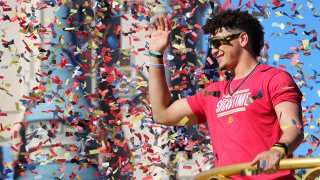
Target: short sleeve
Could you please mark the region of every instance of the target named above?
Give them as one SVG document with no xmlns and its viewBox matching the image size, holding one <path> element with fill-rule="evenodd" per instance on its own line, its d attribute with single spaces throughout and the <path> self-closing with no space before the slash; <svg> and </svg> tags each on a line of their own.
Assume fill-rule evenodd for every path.
<svg viewBox="0 0 320 180">
<path fill-rule="evenodd" d="M 278 104 L 282 102 L 288 101 L 294 103 L 298 105 L 300 105 L 300 104 L 302 100 L 302 94 L 300 90 L 297 86 L 292 77 L 288 72 L 283 71 L 274 76 L 271 80 L 269 84 L 269 92 L 271 97 L 271 101 L 274 107 Z"/>
<path fill-rule="evenodd" d="M 200 91 L 194 95 L 193 96 L 189 96 L 186 98 L 189 105 L 194 114 L 196 115 L 198 120 L 198 124 L 200 124 L 206 122 L 205 107 L 206 105 L 204 96 L 203 92 L 205 92 L 202 90 Z"/>
</svg>

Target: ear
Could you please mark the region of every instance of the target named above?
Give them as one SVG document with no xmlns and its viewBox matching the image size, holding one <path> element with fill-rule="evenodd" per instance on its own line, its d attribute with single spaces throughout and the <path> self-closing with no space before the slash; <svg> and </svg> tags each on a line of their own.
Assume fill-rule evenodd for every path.
<svg viewBox="0 0 320 180">
<path fill-rule="evenodd" d="M 239 36 L 239 42 L 242 47 L 246 47 L 248 45 L 249 41 L 249 37 L 247 33 L 246 32 L 242 32 Z"/>
</svg>

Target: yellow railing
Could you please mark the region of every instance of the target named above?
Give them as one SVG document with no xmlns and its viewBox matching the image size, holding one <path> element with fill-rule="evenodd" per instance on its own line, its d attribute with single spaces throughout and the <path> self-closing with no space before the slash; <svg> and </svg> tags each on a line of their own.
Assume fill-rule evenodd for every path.
<svg viewBox="0 0 320 180">
<path fill-rule="evenodd" d="M 252 172 L 257 171 L 257 166 L 250 166 L 250 163 L 242 163 L 244 164 L 239 164 L 221 167 L 220 167 L 205 171 L 199 174 L 195 177 L 195 180 L 220 180 L 229 179 L 226 177 L 234 175 L 238 175 L 244 172 Z M 320 158 L 294 158 L 290 159 L 285 159 L 281 160 L 279 166 L 279 170 L 301 169 L 311 169 L 308 173 L 304 175 L 303 179 L 306 180 L 313 180 L 320 175 Z"/>
</svg>

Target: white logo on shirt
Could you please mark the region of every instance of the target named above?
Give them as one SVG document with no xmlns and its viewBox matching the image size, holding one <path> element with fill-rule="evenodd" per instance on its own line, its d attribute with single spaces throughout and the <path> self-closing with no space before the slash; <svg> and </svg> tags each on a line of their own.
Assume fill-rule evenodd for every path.
<svg viewBox="0 0 320 180">
<path fill-rule="evenodd" d="M 247 101 L 251 92 L 249 92 L 249 89 L 245 89 L 245 90 L 238 91 L 234 93 L 231 97 L 228 93 L 227 95 L 223 94 L 222 99 L 218 101 L 216 109 L 217 116 L 220 117 L 224 116 L 237 112 L 244 111 L 246 110 L 246 106 L 248 106 L 248 101 Z"/>
</svg>

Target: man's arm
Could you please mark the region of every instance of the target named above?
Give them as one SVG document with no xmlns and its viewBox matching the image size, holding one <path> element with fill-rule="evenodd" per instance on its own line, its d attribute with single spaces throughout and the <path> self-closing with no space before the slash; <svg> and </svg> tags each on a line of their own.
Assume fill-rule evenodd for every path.
<svg viewBox="0 0 320 180">
<path fill-rule="evenodd" d="M 190 107 L 186 99 L 182 99 L 172 102 L 172 98 L 167 85 L 165 77 L 165 72 L 163 67 L 154 67 L 150 65 L 149 68 L 149 92 L 150 98 L 153 114 L 154 119 L 157 123 L 165 125 L 192 125 L 197 123 L 197 119 Z M 156 20 L 152 25 L 153 29 L 153 33 L 151 34 L 151 38 L 149 44 L 149 50 L 163 54 L 166 48 L 168 47 L 170 38 L 170 33 L 169 20 L 162 17 L 158 18 L 158 16 Z M 163 58 L 158 58 L 150 56 L 150 63 L 155 64 L 163 64 Z"/>
<path fill-rule="evenodd" d="M 287 144 L 289 148 L 288 154 L 291 154 L 300 144 L 304 137 L 303 131 L 302 118 L 302 113 L 301 106 L 291 102 L 282 102 L 275 106 L 275 110 L 280 123 L 280 126 L 283 131 L 283 133 L 279 141 L 279 142 Z M 284 152 L 275 148 L 273 148 L 268 151 L 263 152 L 256 156 L 256 157 L 251 163 L 251 165 L 256 165 L 254 164 L 260 163 L 260 165 L 266 173 L 273 173 L 277 171 L 279 167 L 279 163 L 281 159 L 285 157 Z"/>
<path fill-rule="evenodd" d="M 290 102 L 282 102 L 284 103 L 279 103 L 275 108 L 278 118 L 280 122 L 280 126 L 283 131 L 283 134 L 280 139 L 279 142 L 285 143 L 288 145 L 289 149 L 289 154 L 293 153 L 293 152 L 300 144 L 304 138 L 304 132 L 302 120 L 302 111 L 301 106 L 298 105 Z"/>
</svg>

